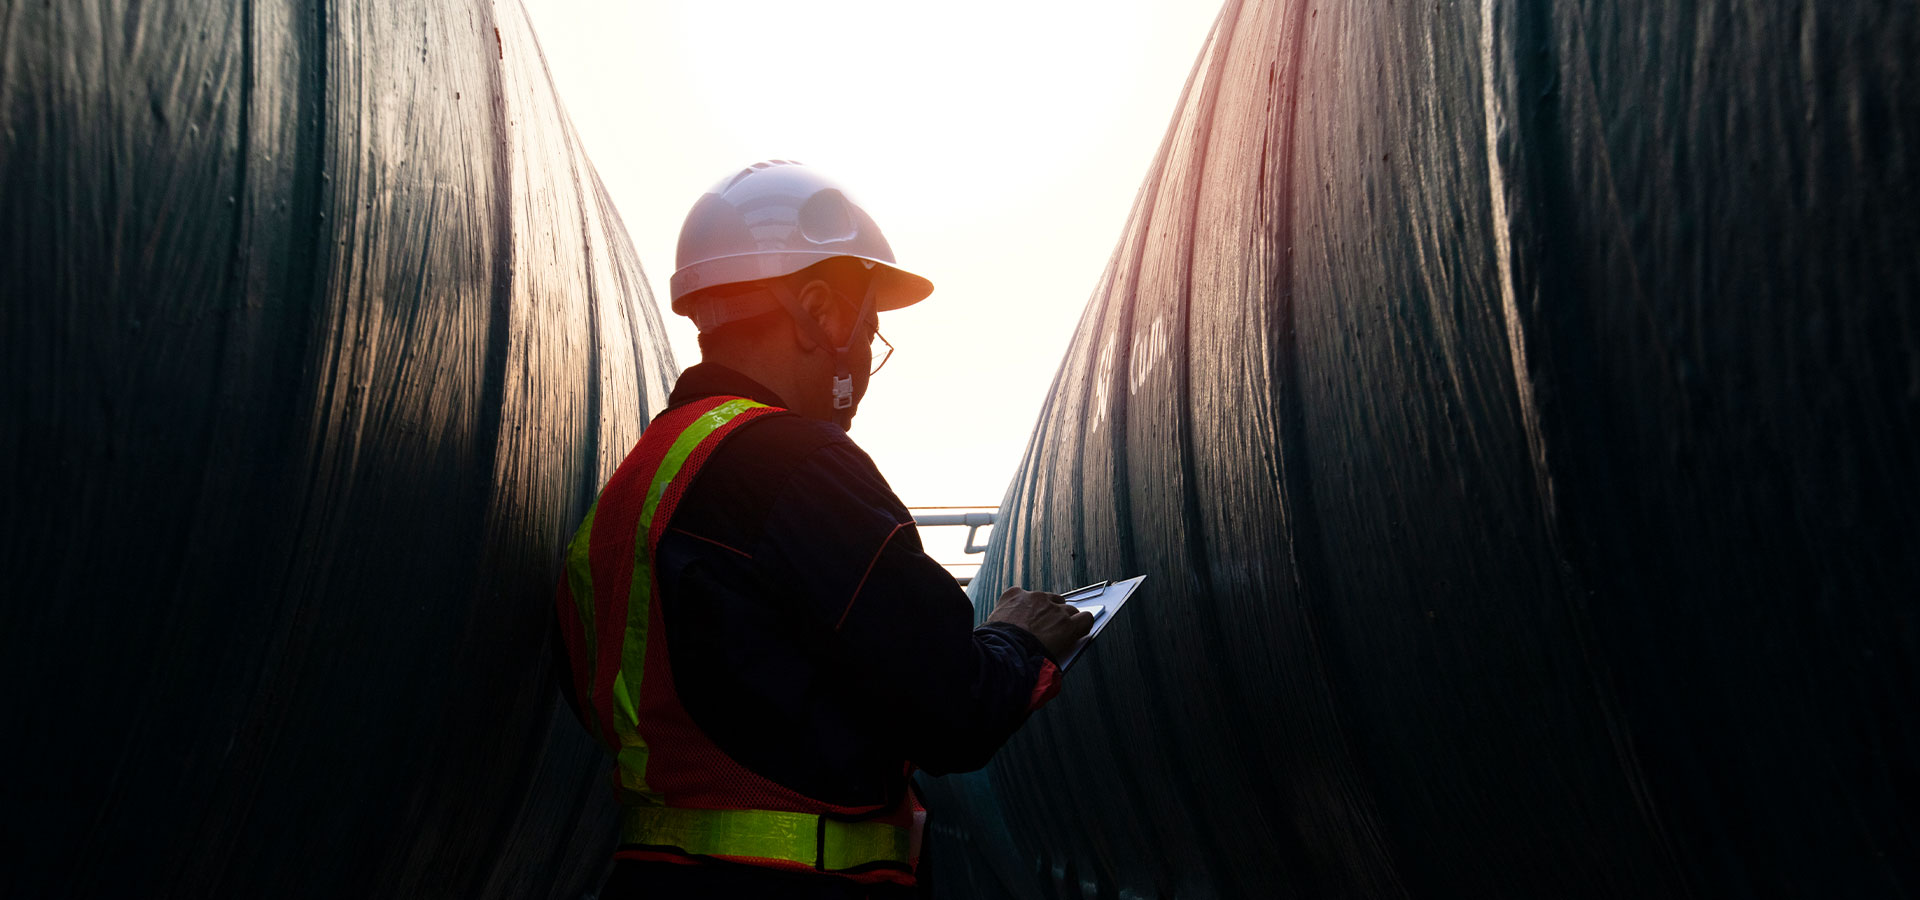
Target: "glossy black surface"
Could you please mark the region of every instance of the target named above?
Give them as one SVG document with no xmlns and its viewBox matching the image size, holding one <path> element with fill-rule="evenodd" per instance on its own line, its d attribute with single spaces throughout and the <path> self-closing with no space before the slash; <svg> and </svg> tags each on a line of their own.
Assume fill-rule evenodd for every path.
<svg viewBox="0 0 1920 900">
<path fill-rule="evenodd" d="M 1004 583 L 1061 589 L 1106 577 L 1152 576 L 1068 679 L 1064 690 L 981 775 L 931 780 L 946 897 L 1907 897 L 1920 892 L 1920 471 L 1920 189 L 1920 14 L 1911 4 L 1715 2 L 1313 4 L 1229 1 L 1205 48 L 1124 235 L 1061 367 L 974 590 L 983 613 Z"/>
<path fill-rule="evenodd" d="M 674 369 L 637 259 L 559 104 L 520 3 L 221 0 L 83 3 L 0 1 L 0 404 L 4 405 L 6 603 L 0 609 L 0 717 L 6 732 L 4 893 L 10 896 L 576 897 L 605 870 L 612 833 L 605 758 L 563 707 L 547 667 L 552 578 L 564 539 L 665 394 Z"/>
</svg>

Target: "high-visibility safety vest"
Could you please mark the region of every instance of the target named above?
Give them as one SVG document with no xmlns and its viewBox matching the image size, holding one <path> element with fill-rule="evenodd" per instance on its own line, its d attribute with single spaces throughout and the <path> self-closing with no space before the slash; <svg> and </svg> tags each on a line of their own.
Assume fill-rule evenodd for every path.
<svg viewBox="0 0 1920 900">
<path fill-rule="evenodd" d="M 615 787 L 622 806 L 620 858 L 687 860 L 713 858 L 790 871 L 818 871 L 865 882 L 913 883 L 919 815 L 908 797 L 888 807 L 847 808 L 817 801 L 753 773 L 715 746 L 679 704 L 668 655 L 654 560 L 659 541 L 685 492 L 716 448 L 735 430 L 758 417 L 784 411 L 743 397 L 704 398 L 669 410 L 655 419 L 611 478 L 569 544 L 557 605 L 579 710 L 588 729 L 616 753 Z"/>
</svg>

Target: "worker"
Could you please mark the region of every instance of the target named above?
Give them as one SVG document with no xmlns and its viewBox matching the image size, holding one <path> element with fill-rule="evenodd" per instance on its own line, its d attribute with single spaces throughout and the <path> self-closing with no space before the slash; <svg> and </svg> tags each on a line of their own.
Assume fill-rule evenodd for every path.
<svg viewBox="0 0 1920 900">
<path fill-rule="evenodd" d="M 1089 631 L 1092 618 L 1049 593 L 1008 588 L 985 624 L 975 629 L 969 600 L 948 572 L 924 553 L 910 515 L 871 461 L 847 435 L 869 381 L 891 352 L 878 333 L 878 313 L 914 304 L 932 293 L 931 282 L 897 267 L 890 246 L 867 212 L 833 181 L 798 163 L 770 160 L 731 174 L 699 199 L 683 224 L 671 286 L 672 309 L 698 326 L 702 361 L 682 373 L 667 403 L 605 487 L 568 547 L 557 607 L 570 668 L 569 698 L 591 732 L 614 751 L 621 837 L 602 897 L 890 897 L 913 892 L 924 818 L 909 777 L 978 769 L 1060 686 L 1057 660 Z"/>
</svg>

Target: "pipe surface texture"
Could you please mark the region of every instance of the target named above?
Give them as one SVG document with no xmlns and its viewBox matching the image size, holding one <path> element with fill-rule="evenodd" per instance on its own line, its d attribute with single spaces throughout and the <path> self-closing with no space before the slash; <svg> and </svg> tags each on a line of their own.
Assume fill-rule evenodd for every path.
<svg viewBox="0 0 1920 900">
<path fill-rule="evenodd" d="M 638 261 L 564 114 L 518 0 L 41 2 L 0 1 L 0 313 L 7 598 L 0 616 L 0 721 L 6 722 L 5 853 L 0 893 L 22 897 L 580 897 L 606 869 L 613 833 L 606 757 L 568 713 L 548 668 L 552 587 L 564 539 L 664 396 L 674 368 Z"/>
<path fill-rule="evenodd" d="M 1920 6 L 1877 2 L 1472 2 L 1348 4 L 1234 1 L 1224 8 L 1056 379 L 973 590 L 982 615 L 1007 583 L 1060 590 L 1106 577 L 1151 576 L 1046 708 L 979 774 L 927 780 L 936 820 L 931 854 L 947 897 L 1659 898 L 1893 898 L 1920 895 L 1920 309 Z"/>
</svg>

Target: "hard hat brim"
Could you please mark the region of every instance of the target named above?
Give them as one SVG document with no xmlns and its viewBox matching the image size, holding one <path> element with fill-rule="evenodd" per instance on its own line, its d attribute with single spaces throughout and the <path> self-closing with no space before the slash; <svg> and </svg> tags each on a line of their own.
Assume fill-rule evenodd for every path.
<svg viewBox="0 0 1920 900">
<path fill-rule="evenodd" d="M 828 259 L 851 258 L 863 261 L 875 270 L 875 305 L 877 311 L 895 310 L 918 303 L 933 292 L 933 282 L 884 260 L 842 252 L 820 251 L 783 251 L 740 254 L 706 259 L 676 271 L 670 279 L 671 307 L 676 314 L 690 315 L 689 300 L 696 292 L 716 286 L 761 280 L 789 275 Z"/>
</svg>

